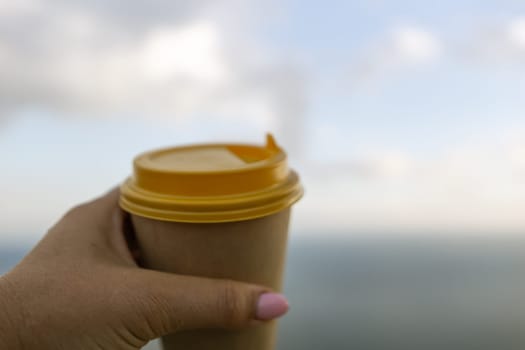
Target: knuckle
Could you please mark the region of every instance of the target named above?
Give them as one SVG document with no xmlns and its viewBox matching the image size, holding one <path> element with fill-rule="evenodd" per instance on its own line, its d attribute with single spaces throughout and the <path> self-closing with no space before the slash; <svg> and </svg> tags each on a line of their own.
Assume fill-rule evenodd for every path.
<svg viewBox="0 0 525 350">
<path fill-rule="evenodd" d="M 142 292 L 136 296 L 142 300 L 144 316 L 151 320 L 152 323 L 157 332 L 164 332 L 170 329 L 170 324 L 172 312 L 172 306 L 168 300 L 157 293 L 153 285 L 142 287 Z"/>
<path fill-rule="evenodd" d="M 170 316 L 170 309 L 166 302 L 161 299 L 151 294 L 147 295 L 138 293 L 139 294 L 132 299 L 130 305 L 127 306 L 125 312 L 127 315 L 126 319 L 129 321 L 133 321 L 133 326 L 138 330 L 136 335 L 139 339 L 147 341 L 159 336 L 176 331 L 180 325 L 178 324 L 174 325 Z M 134 312 L 135 318 L 130 318 L 128 312 L 131 308 Z"/>
<path fill-rule="evenodd" d="M 149 327 L 152 329 L 153 333 L 160 334 L 165 334 L 171 331 L 175 331 L 179 325 L 173 325 L 171 321 L 172 321 L 169 304 L 164 300 L 154 295 L 150 295 L 148 299 L 146 299 L 145 312 L 145 318 L 149 323 Z"/>
<path fill-rule="evenodd" d="M 221 311 L 222 309 L 223 320 L 226 326 L 234 328 L 238 328 L 244 326 L 248 322 L 247 307 L 247 301 L 241 292 L 237 284 L 233 281 L 226 281 L 220 293 L 219 300 Z"/>
<path fill-rule="evenodd" d="M 80 214 L 82 214 L 86 209 L 87 204 L 80 204 L 73 207 L 67 211 L 63 218 L 67 220 L 74 219 L 78 218 Z"/>
</svg>

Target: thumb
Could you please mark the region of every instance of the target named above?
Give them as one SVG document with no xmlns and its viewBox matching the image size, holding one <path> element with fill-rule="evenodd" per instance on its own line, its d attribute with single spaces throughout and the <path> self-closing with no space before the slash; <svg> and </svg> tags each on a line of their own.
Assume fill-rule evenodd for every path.
<svg viewBox="0 0 525 350">
<path fill-rule="evenodd" d="M 210 328 L 237 329 L 253 325 L 282 316 L 288 311 L 288 303 L 285 297 L 280 294 L 274 293 L 265 287 L 229 280 L 215 279 L 171 274 L 162 272 L 146 270 L 136 270 L 142 286 L 140 296 L 141 300 L 133 306 L 135 311 L 139 313 L 140 319 L 135 330 L 135 334 L 146 331 L 150 334 L 143 335 L 148 339 L 153 339 L 171 333 L 183 330 Z"/>
</svg>

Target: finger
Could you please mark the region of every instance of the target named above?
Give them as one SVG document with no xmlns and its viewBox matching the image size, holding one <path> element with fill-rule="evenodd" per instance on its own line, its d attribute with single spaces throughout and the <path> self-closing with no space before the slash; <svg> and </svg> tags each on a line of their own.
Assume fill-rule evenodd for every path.
<svg viewBox="0 0 525 350">
<path fill-rule="evenodd" d="M 130 224 L 129 216 L 120 208 L 113 208 L 113 225 L 110 229 L 103 233 L 98 237 L 101 242 L 106 243 L 115 255 L 126 265 L 136 267 L 137 265 L 138 252 L 135 240 L 134 233 Z"/>
<path fill-rule="evenodd" d="M 119 211 L 121 218 L 120 222 L 121 224 L 121 228 L 118 232 L 122 232 L 126 244 L 127 250 L 130 254 L 134 265 L 141 265 L 142 263 L 140 250 L 134 227 L 131 218 L 131 214 L 127 213 L 120 209 Z"/>
<path fill-rule="evenodd" d="M 108 256 L 116 255 L 123 259 L 128 263 L 135 265 L 127 246 L 123 230 L 124 214 L 120 208 L 118 203 L 120 194 L 117 187 L 104 195 L 91 201 L 77 206 L 68 211 L 60 221 L 50 229 L 48 234 L 43 240 L 42 245 L 49 245 L 60 246 L 70 251 L 82 252 L 84 254 L 89 251 Z"/>
<path fill-rule="evenodd" d="M 78 220 L 79 219 L 86 221 L 94 225 L 101 222 L 110 222 L 113 224 L 115 209 L 116 211 L 119 207 L 120 190 L 117 186 L 105 194 L 95 199 L 77 206 L 71 210 L 66 215 L 66 217 Z M 89 220 L 85 220 L 83 219 L 89 218 Z"/>
<path fill-rule="evenodd" d="M 85 232 L 98 233 L 114 229 L 116 225 L 115 211 L 119 208 L 118 202 L 119 198 L 119 188 L 114 188 L 106 194 L 91 201 L 76 206 L 69 210 L 48 232 L 53 233 L 60 232 L 61 236 L 63 231 L 67 231 L 71 234 L 78 233 L 79 239 L 83 241 L 82 237 L 85 237 Z"/>
<path fill-rule="evenodd" d="M 272 293 L 269 289 L 264 287 L 235 281 L 176 275 L 160 272 L 145 270 L 137 270 L 136 277 L 144 286 L 138 294 L 141 300 L 134 305 L 141 316 L 143 324 L 137 324 L 135 331 L 139 333 L 147 329 L 149 334 L 143 335 L 149 340 L 167 334 L 183 330 L 210 328 L 239 329 L 281 316 L 288 311 L 288 301 L 280 294 Z"/>
<path fill-rule="evenodd" d="M 126 265 L 133 266 L 137 266 L 134 255 L 136 252 L 131 251 L 128 243 L 133 242 L 134 236 L 128 215 L 120 208 L 119 204 L 120 192 L 118 188 L 114 188 L 106 194 L 79 207 L 77 211 L 77 216 L 73 215 L 74 219 L 83 219 L 88 216 L 91 224 L 96 225 L 92 230 L 92 238 L 104 244 L 112 250 Z"/>
</svg>

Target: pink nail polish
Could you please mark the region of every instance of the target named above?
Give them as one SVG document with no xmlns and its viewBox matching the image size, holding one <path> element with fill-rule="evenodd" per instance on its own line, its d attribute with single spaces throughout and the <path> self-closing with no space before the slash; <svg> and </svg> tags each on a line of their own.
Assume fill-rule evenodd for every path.
<svg viewBox="0 0 525 350">
<path fill-rule="evenodd" d="M 273 319 L 279 317 L 283 315 L 288 311 L 289 307 L 288 301 L 282 294 L 274 293 L 265 293 L 260 295 L 257 306 L 256 315 L 256 319 L 265 321 Z"/>
</svg>

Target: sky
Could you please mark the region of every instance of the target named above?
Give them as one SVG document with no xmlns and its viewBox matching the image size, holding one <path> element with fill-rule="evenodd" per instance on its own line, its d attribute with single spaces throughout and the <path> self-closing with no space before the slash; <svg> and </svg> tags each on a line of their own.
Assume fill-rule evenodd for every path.
<svg viewBox="0 0 525 350">
<path fill-rule="evenodd" d="M 347 237 L 363 233 L 483 235 L 521 234 L 525 229 L 522 210 L 525 200 L 525 3 L 516 0 L 440 2 L 370 0 L 366 1 L 230 0 L 162 1 L 0 0 L 0 193 L 0 242 L 35 242 L 70 206 L 100 194 L 129 176 L 133 156 L 150 148 L 209 141 L 238 141 L 263 144 L 265 132 L 272 131 L 288 153 L 292 167 L 299 171 L 307 194 L 294 209 L 293 234 Z"/>
</svg>

